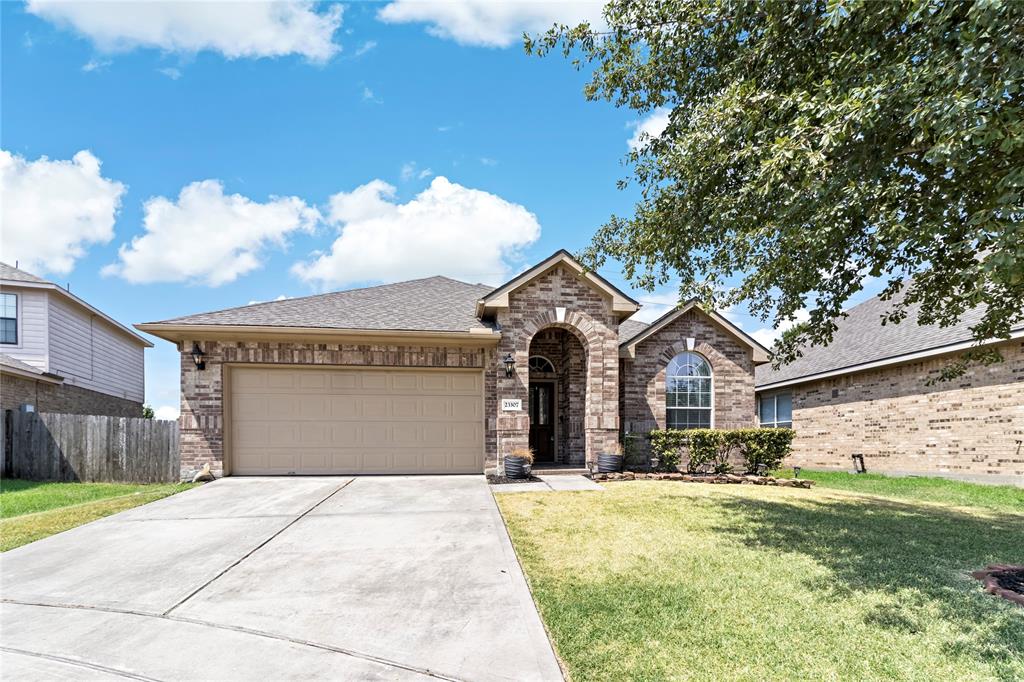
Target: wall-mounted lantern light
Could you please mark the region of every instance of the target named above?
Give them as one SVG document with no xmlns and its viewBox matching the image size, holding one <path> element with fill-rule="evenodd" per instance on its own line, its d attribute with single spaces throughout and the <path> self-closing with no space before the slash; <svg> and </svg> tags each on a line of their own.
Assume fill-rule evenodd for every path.
<svg viewBox="0 0 1024 682">
<path fill-rule="evenodd" d="M 191 353 L 194 363 L 197 369 L 201 370 L 205 370 L 205 362 L 203 358 L 205 354 L 201 349 L 197 343 L 194 343 Z"/>
<path fill-rule="evenodd" d="M 515 359 L 511 353 L 507 353 L 503 360 L 506 377 L 513 377 L 515 370 Z"/>
</svg>

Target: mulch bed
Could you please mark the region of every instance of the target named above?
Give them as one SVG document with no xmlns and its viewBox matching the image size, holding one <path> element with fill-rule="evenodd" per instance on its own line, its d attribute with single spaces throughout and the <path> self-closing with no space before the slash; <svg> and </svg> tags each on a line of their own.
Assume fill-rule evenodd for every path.
<svg viewBox="0 0 1024 682">
<path fill-rule="evenodd" d="M 515 479 L 504 476 L 491 475 L 487 475 L 487 482 L 492 485 L 517 484 L 536 482 L 542 482 L 540 478 L 532 475 L 527 478 L 521 478 Z"/>
<path fill-rule="evenodd" d="M 801 488 L 811 488 L 813 481 L 806 479 L 800 479 L 778 478 L 770 476 L 723 474 L 699 474 L 627 472 L 620 473 L 595 474 L 591 477 L 596 481 L 643 480 L 666 480 L 713 484 L 733 484 L 760 485 Z"/>
<path fill-rule="evenodd" d="M 1024 565 L 1000 565 L 990 565 L 986 569 L 973 572 L 971 575 L 975 578 L 982 581 L 985 590 L 990 593 L 1022 606 L 1024 606 Z"/>
</svg>

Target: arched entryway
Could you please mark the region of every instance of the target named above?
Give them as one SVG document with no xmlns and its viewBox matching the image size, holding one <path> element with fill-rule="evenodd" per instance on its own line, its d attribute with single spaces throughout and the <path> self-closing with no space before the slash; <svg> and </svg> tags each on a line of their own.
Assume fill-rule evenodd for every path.
<svg viewBox="0 0 1024 682">
<path fill-rule="evenodd" d="M 528 398 L 529 432 L 528 437 L 529 445 L 534 451 L 536 464 L 554 464 L 583 465 L 586 459 L 585 414 L 587 378 L 587 353 L 581 341 L 567 329 L 553 326 L 538 330 L 530 341 L 528 366 L 529 372 Z"/>
</svg>

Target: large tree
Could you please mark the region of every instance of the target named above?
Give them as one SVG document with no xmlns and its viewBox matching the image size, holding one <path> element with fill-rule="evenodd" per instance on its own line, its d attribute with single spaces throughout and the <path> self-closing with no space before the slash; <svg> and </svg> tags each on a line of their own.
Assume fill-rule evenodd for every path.
<svg viewBox="0 0 1024 682">
<path fill-rule="evenodd" d="M 807 308 L 811 318 L 784 335 L 776 347 L 777 362 L 791 361 L 803 343 L 828 344 L 845 303 L 862 288 L 865 277 L 885 277 L 884 297 L 892 300 L 891 324 L 905 318 L 907 306 L 919 305 L 919 323 L 949 325 L 980 305 L 986 312 L 972 328 L 976 341 L 1006 336 L 1024 317 L 1024 1 L 854 0 L 807 1 L 613 0 L 605 7 L 606 28 L 557 26 L 543 36 L 525 38 L 527 52 L 544 55 L 559 48 L 579 68 L 594 68 L 584 94 L 590 100 L 608 100 L 639 112 L 667 114 L 667 127 L 628 154 L 633 179 L 643 192 L 632 217 L 612 216 L 582 256 L 591 268 L 611 257 L 621 262 L 628 279 L 648 290 L 681 278 L 680 295 L 722 307 L 745 303 L 756 317 L 782 325 Z M 992 355 L 977 351 L 971 358 L 993 360 Z"/>
</svg>

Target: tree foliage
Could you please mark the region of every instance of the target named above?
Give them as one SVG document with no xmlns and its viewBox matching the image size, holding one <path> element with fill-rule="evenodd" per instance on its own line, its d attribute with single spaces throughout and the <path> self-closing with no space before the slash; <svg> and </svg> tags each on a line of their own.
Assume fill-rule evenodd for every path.
<svg viewBox="0 0 1024 682">
<path fill-rule="evenodd" d="M 668 111 L 668 125 L 658 137 L 649 137 L 627 157 L 642 195 L 631 217 L 613 216 L 581 256 L 594 269 L 613 257 L 637 286 L 650 290 L 680 277 L 680 298 L 696 297 L 718 308 L 746 302 L 752 314 L 779 326 L 807 308 L 811 318 L 783 335 L 776 347 L 776 362 L 792 361 L 802 343 L 828 344 L 845 303 L 862 288 L 866 277 L 884 277 L 883 297 L 893 302 L 885 322 L 898 322 L 914 309 L 921 324 L 952 325 L 978 306 L 985 313 L 971 327 L 976 340 L 1004 337 L 1024 318 L 1024 143 L 1024 2 L 858 1 L 613 0 L 604 8 L 608 31 L 558 25 L 539 38 L 525 37 L 527 52 L 543 55 L 559 48 L 579 68 L 594 68 L 584 94 L 641 112 Z"/>
</svg>

